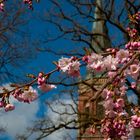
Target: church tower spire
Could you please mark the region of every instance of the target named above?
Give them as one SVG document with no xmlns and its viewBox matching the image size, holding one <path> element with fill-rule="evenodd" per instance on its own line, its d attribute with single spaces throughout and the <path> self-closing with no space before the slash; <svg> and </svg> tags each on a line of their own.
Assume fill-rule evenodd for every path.
<svg viewBox="0 0 140 140">
<path fill-rule="evenodd" d="M 103 5 L 102 2 L 104 1 L 100 0 L 96 0 L 96 4 L 97 6 L 95 8 L 94 17 L 95 21 L 93 23 L 92 29 L 93 37 L 91 43 L 92 43 L 93 51 L 94 49 L 96 53 L 100 53 L 104 52 L 104 50 L 110 47 L 111 47 L 111 43 L 108 35 L 108 30 L 106 25 L 106 21 L 104 16 L 101 10 L 103 9 Z M 94 35 L 95 34 L 97 35 Z"/>
<path fill-rule="evenodd" d="M 79 84 L 79 101 L 78 105 L 79 115 L 79 121 L 81 125 L 82 126 L 79 131 L 79 135 L 78 140 L 89 140 L 87 139 L 95 140 L 99 139 L 103 140 L 103 138 L 99 131 L 97 131 L 96 135 L 88 134 L 89 130 L 93 127 L 89 124 L 87 124 L 88 120 L 90 122 L 94 122 L 94 118 L 102 119 L 104 114 L 104 109 L 101 103 L 102 101 L 102 99 L 101 98 L 97 99 L 99 100 L 93 101 L 87 104 L 87 102 L 89 99 L 89 98 L 93 97 L 95 92 L 97 92 L 106 81 L 106 77 L 99 77 L 102 75 L 93 75 L 89 70 L 86 77 L 85 83 L 83 83 Z M 95 21 L 93 22 L 92 29 L 93 36 L 91 42 L 92 47 L 96 54 L 97 53 L 103 53 L 106 49 L 111 47 L 111 45 L 108 34 L 108 30 L 106 25 L 106 21 L 104 16 L 102 13 L 103 6 L 102 4 L 103 0 L 96 0 L 97 7 L 96 5 L 95 9 L 94 14 Z M 91 87 L 87 85 L 91 85 L 92 89 Z"/>
</svg>

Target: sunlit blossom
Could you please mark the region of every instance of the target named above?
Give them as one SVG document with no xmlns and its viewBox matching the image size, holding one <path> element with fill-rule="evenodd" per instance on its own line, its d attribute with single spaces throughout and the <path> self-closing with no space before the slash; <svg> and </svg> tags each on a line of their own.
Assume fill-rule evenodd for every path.
<svg viewBox="0 0 140 140">
<path fill-rule="evenodd" d="M 47 92 L 55 88 L 56 88 L 56 86 L 51 84 L 44 84 L 46 83 L 43 84 L 38 86 L 39 89 L 44 92 Z"/>
<path fill-rule="evenodd" d="M 128 73 L 130 75 L 135 79 L 137 79 L 138 75 L 139 75 L 140 67 L 140 66 L 136 64 L 132 64 L 131 66 L 130 64 L 130 69 Z"/>
<path fill-rule="evenodd" d="M 59 69 L 63 72 L 66 73 L 71 76 L 76 77 L 80 75 L 80 62 L 78 60 L 74 60 L 72 56 L 71 58 L 63 58 L 59 59 L 58 64 Z"/>
<path fill-rule="evenodd" d="M 37 91 L 30 86 L 28 90 L 24 90 L 23 94 L 22 92 L 22 98 L 26 101 L 30 101 L 28 102 L 34 101 L 37 97 Z"/>
<path fill-rule="evenodd" d="M 106 69 L 109 70 L 116 70 L 118 65 L 118 59 L 113 57 L 110 55 L 108 55 L 108 56 L 104 58 L 104 62 L 103 62 Z"/>
<path fill-rule="evenodd" d="M 58 64 L 58 66 L 60 69 L 61 70 L 64 72 L 68 71 L 69 67 L 69 66 L 71 63 L 71 58 L 65 58 L 61 57 L 63 58 L 59 59 Z"/>
<path fill-rule="evenodd" d="M 127 50 L 121 49 L 117 52 L 116 57 L 120 63 L 123 63 L 128 61 L 129 59 L 129 51 Z"/>
<path fill-rule="evenodd" d="M 8 103 L 5 107 L 5 111 L 8 112 L 6 111 L 11 111 L 15 109 L 15 106 L 14 105 L 9 103 L 9 105 Z"/>
</svg>

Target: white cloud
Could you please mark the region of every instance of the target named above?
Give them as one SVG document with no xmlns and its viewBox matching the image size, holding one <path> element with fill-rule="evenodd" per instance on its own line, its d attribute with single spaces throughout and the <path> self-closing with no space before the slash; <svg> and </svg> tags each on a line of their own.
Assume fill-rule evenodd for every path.
<svg viewBox="0 0 140 140">
<path fill-rule="evenodd" d="M 31 129 L 32 125 L 32 121 L 36 120 L 36 113 L 38 112 L 39 108 L 39 104 L 37 100 L 29 104 L 18 102 L 16 99 L 12 98 L 9 101 L 15 105 L 15 111 L 5 112 L 4 109 L 1 109 L 0 120 L 0 126 L 6 128 L 8 135 L 14 139 L 17 133 L 19 135 L 26 134 L 27 129 L 25 128 L 30 127 Z M 65 136 L 67 140 L 71 140 L 71 138 L 67 137 L 68 135 L 73 136 L 73 139 L 76 139 L 76 131 L 71 130 L 67 130 L 63 128 L 59 130 L 58 130 L 47 137 L 46 137 L 42 140 L 58 140 L 56 139 L 62 140 Z M 76 118 L 76 115 L 60 115 L 56 113 L 54 113 L 49 107 L 46 112 L 46 117 L 48 117 L 52 119 L 50 120 L 54 122 L 52 123 L 58 124 L 64 120 L 65 122 L 66 120 L 68 121 L 72 119 Z M 59 102 L 54 102 L 56 101 L 52 102 L 52 106 L 55 111 L 61 112 L 61 113 L 65 111 L 69 113 L 72 113 L 73 111 L 70 105 L 64 106 Z M 66 104 L 71 104 L 75 109 L 76 107 L 76 105 L 69 99 L 62 99 L 60 101 Z M 31 139 L 38 136 L 40 133 L 41 132 L 37 132 L 33 134 L 29 139 Z M 7 84 L 3 86 L 11 90 L 11 87 L 8 85 L 10 84 Z M 0 91 L 1 93 L 1 88 Z"/>
<path fill-rule="evenodd" d="M 52 102 L 54 103 L 52 103 L 52 107 L 55 111 L 63 113 L 65 112 L 70 113 L 74 113 L 74 115 L 69 115 L 67 114 L 63 115 L 65 114 L 60 115 L 54 112 L 49 108 L 47 112 L 47 115 L 50 116 L 51 120 L 55 125 L 65 122 L 69 122 L 69 121 L 77 118 L 77 116 L 74 112 L 70 105 L 72 105 L 74 109 L 76 109 L 76 105 L 74 104 L 72 100 L 68 99 L 62 99 L 64 100 L 60 100 L 60 102 Z M 72 138 L 71 139 L 72 136 L 74 140 L 75 138 L 76 140 L 76 134 L 77 134 L 76 130 L 70 130 L 63 128 L 59 130 L 58 130 L 51 134 L 45 139 L 43 140 L 55 140 L 59 139 L 60 140 L 64 139 L 65 136 L 67 140 L 71 140 Z M 65 106 L 60 103 L 61 102 L 63 103 L 68 105 Z M 71 136 L 71 137 L 67 137 L 69 136 L 67 135 Z"/>
<path fill-rule="evenodd" d="M 39 108 L 38 102 L 37 100 L 33 102 L 30 104 L 18 102 L 16 99 L 12 98 L 10 98 L 10 102 L 14 104 L 15 106 L 15 110 L 13 111 L 7 112 L 6 113 L 2 107 L 1 111 L 0 122 L 0 126 L 6 128 L 6 130 L 9 136 L 13 137 L 13 139 L 16 135 L 17 134 L 24 134 L 24 131 L 25 133 L 27 127 L 31 126 L 32 121 L 36 119 L 36 114 Z M 8 85 L 10 84 L 7 84 L 3 86 L 11 90 L 12 88 Z"/>
</svg>

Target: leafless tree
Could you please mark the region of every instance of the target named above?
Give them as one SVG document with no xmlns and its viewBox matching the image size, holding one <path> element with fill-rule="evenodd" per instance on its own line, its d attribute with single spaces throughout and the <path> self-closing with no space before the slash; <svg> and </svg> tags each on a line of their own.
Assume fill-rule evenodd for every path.
<svg viewBox="0 0 140 140">
<path fill-rule="evenodd" d="M 23 76 L 20 76 L 23 71 L 22 72 L 23 65 L 24 65 L 34 56 L 35 52 L 34 50 L 35 50 L 32 45 L 31 37 L 30 36 L 30 32 L 28 32 L 28 25 L 30 17 L 31 14 L 27 14 L 27 10 L 23 3 L 16 0 L 12 0 L 14 1 L 6 1 L 6 4 L 5 11 L 0 13 L 0 77 L 1 85 L 3 82 L 10 81 L 14 81 L 24 79 Z"/>
</svg>

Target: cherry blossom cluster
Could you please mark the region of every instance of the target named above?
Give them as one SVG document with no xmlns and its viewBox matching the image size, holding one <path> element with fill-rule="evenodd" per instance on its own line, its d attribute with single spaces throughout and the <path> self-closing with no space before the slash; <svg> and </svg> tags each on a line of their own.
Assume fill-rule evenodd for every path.
<svg viewBox="0 0 140 140">
<path fill-rule="evenodd" d="M 17 87 L 17 89 L 13 91 L 11 95 L 20 102 L 30 103 L 30 102 L 34 101 L 37 97 L 37 91 L 30 86 L 28 87 L 23 88 L 25 89 L 18 89 Z M 13 104 L 10 104 L 9 100 L 10 94 L 9 96 L 8 91 L 6 91 L 0 102 L 0 107 L 4 107 L 4 108 L 6 112 L 9 111 L 14 110 L 15 108 Z"/>
<path fill-rule="evenodd" d="M 4 2 L 7 0 L 2 0 L 0 3 L 0 11 L 2 11 L 3 13 L 4 9 Z"/>
<path fill-rule="evenodd" d="M 6 90 L 8 89 L 3 88 L 4 93 L 1 93 L 2 97 L 0 103 L 0 108 L 4 108 L 6 112 L 9 111 L 11 111 L 15 109 L 15 106 L 14 105 L 10 103 L 10 96 L 13 96 L 17 101 L 26 103 L 30 103 L 37 99 L 38 97 L 38 91 L 31 86 L 34 82 L 37 82 L 38 86 L 38 89 L 42 91 L 43 92 L 47 92 L 55 88 L 56 88 L 56 86 L 51 84 L 47 84 L 47 76 L 42 73 L 39 73 L 38 77 L 36 79 L 34 76 L 35 80 L 33 82 L 26 84 L 22 86 L 14 85 L 15 89 L 11 91 Z"/>
<path fill-rule="evenodd" d="M 58 68 L 63 72 L 68 74 L 69 76 L 76 77 L 80 76 L 80 63 L 76 57 L 67 58 L 63 58 L 63 56 L 58 62 Z"/>
<path fill-rule="evenodd" d="M 128 33 L 131 38 L 136 38 L 138 34 L 138 32 L 135 28 L 131 29 L 132 28 L 128 27 L 127 30 Z"/>
<path fill-rule="evenodd" d="M 38 83 L 38 87 L 41 91 L 46 92 L 50 91 L 51 89 L 56 88 L 56 86 L 51 84 L 46 84 L 46 79 L 43 73 L 39 73 L 37 83 Z"/>
<path fill-rule="evenodd" d="M 105 115 L 105 119 L 103 119 L 101 127 L 101 130 L 104 135 L 106 140 L 110 140 L 113 138 L 122 139 L 129 139 L 129 136 L 132 135 L 132 131 L 134 131 L 134 128 L 140 128 L 140 117 L 139 108 L 137 108 L 134 115 L 130 117 L 130 116 L 131 115 L 126 112 L 125 96 L 127 93 L 128 88 L 136 89 L 137 85 L 137 83 L 139 83 L 140 64 L 139 59 L 139 55 L 133 59 L 136 53 L 140 54 L 140 45 L 139 34 L 138 29 L 134 28 L 136 25 L 133 28 L 134 29 L 128 28 L 127 29 L 128 33 L 130 37 L 130 42 L 129 42 L 125 45 L 125 49 L 122 49 L 118 50 L 112 49 L 112 54 L 104 57 L 100 55 L 96 55 L 92 54 L 86 58 L 87 65 L 89 69 L 91 69 L 94 73 L 94 71 L 99 72 L 105 72 L 106 70 L 107 75 L 110 79 L 114 77 L 113 81 L 111 81 L 112 83 L 106 86 L 106 88 L 102 91 L 101 95 L 104 100 Z M 133 19 L 138 26 L 139 27 L 140 16 L 140 12 L 138 12 L 138 13 L 134 15 L 134 19 Z M 129 87 L 126 83 L 127 77 L 131 77 L 131 81 Z M 117 72 L 121 70 L 121 73 Z M 92 56 L 94 55 L 95 57 Z"/>
<path fill-rule="evenodd" d="M 109 51 L 109 55 L 104 55 L 100 54 L 92 53 L 83 57 L 82 59 L 87 65 L 87 69 L 91 71 L 93 73 L 106 73 L 106 75 L 104 75 L 110 79 L 114 78 L 113 79 L 110 84 L 106 85 L 106 86 L 101 93 L 102 98 L 104 99 L 105 117 L 104 121 L 102 121 L 101 129 L 103 134 L 107 134 L 106 135 L 107 140 L 112 138 L 115 137 L 120 139 L 127 138 L 129 137 L 130 133 L 129 129 L 130 127 L 135 127 L 139 128 L 139 117 L 135 121 L 130 119 L 131 123 L 131 125 L 129 125 L 129 123 L 125 120 L 129 119 L 129 115 L 125 109 L 125 97 L 127 93 L 128 88 L 129 88 L 135 89 L 138 81 L 139 81 L 140 66 L 139 57 L 134 57 L 135 55 L 138 56 L 140 55 L 140 43 L 139 39 L 138 41 L 133 39 L 132 41 L 127 44 L 126 45 L 124 49 L 111 49 L 113 48 L 107 49 L 107 54 Z M 77 58 L 76 58 L 70 57 L 72 58 L 61 58 L 58 62 L 58 69 L 72 76 L 78 76 L 80 72 L 79 71 L 80 63 Z M 131 77 L 131 79 L 133 79 L 130 83 L 130 87 L 126 84 L 127 77 Z M 74 65 L 73 69 L 71 69 L 71 65 Z"/>
<path fill-rule="evenodd" d="M 113 71 L 117 70 L 118 66 L 123 63 L 127 63 L 125 62 L 129 61 L 130 57 L 129 56 L 129 52 L 128 50 L 120 49 L 119 51 L 115 50 L 115 53 L 113 48 L 112 51 L 113 51 L 116 56 L 117 57 L 115 57 L 111 55 L 110 55 L 103 57 L 102 55 L 93 53 L 90 55 L 86 56 L 86 59 L 84 56 L 84 59 L 87 64 L 87 68 L 93 72 L 98 72 L 109 71 Z"/>
<path fill-rule="evenodd" d="M 118 139 L 126 137 L 124 138 L 128 138 L 126 136 L 128 135 L 129 131 L 126 126 L 126 121 L 119 118 L 120 119 L 113 119 L 115 120 L 111 119 L 105 119 L 102 121 L 102 125 L 101 132 L 105 135 L 106 139 L 104 140 L 108 140 L 109 139 L 108 136 L 110 137 L 110 140 L 113 138 L 118 138 Z"/>
<path fill-rule="evenodd" d="M 140 128 L 140 116 L 136 115 L 132 115 L 134 116 L 131 116 L 131 123 L 134 128 Z"/>
<path fill-rule="evenodd" d="M 29 10 L 30 9 L 33 9 L 33 1 L 31 0 L 23 0 L 23 3 L 27 5 L 28 5 Z M 0 11 L 3 12 L 4 12 L 5 2 L 8 0 L 1 0 L 0 3 Z M 38 0 L 37 1 L 38 3 Z"/>
<path fill-rule="evenodd" d="M 28 8 L 31 9 L 33 9 L 32 2 L 32 0 L 24 0 L 22 1 L 26 4 L 28 4 Z"/>
<path fill-rule="evenodd" d="M 133 50 L 140 50 L 140 41 L 138 42 L 134 41 L 136 42 L 129 42 L 129 43 L 125 45 L 126 49 Z"/>
<path fill-rule="evenodd" d="M 131 20 L 131 22 L 135 23 L 135 24 L 139 24 L 140 22 L 140 11 L 136 12 L 138 13 L 132 15 Z M 140 25 L 138 25 L 138 26 L 139 26 Z"/>
<path fill-rule="evenodd" d="M 128 33 L 130 37 L 130 41 L 126 44 L 124 49 L 114 49 L 110 48 L 106 50 L 108 52 L 106 53 L 111 52 L 107 55 L 97 54 L 93 52 L 91 54 L 85 55 L 82 59 L 87 65 L 87 69 L 91 71 L 93 73 L 106 73 L 106 77 L 110 79 L 114 78 L 113 79 L 110 84 L 106 85 L 106 88 L 102 91 L 101 95 L 104 100 L 105 115 L 105 119 L 102 123 L 102 127 L 101 129 L 103 133 L 106 133 L 107 139 L 110 139 L 114 137 L 122 139 L 125 138 L 123 137 L 128 138 L 129 134 L 131 133 L 129 130 L 130 126 L 134 128 L 139 128 L 140 126 L 140 114 L 132 116 L 132 119 L 130 119 L 130 124 L 125 120 L 129 119 L 129 114 L 126 112 L 125 107 L 125 97 L 129 88 L 135 89 L 137 85 L 138 84 L 136 83 L 140 81 L 139 72 L 140 74 L 140 64 L 139 60 L 140 50 L 140 46 L 139 33 L 137 29 L 133 27 L 131 30 L 131 28 L 127 28 Z M 58 61 L 58 66 L 60 70 L 72 76 L 75 75 L 79 75 L 79 73 L 80 68 L 79 70 L 80 62 L 76 59 L 72 57 L 70 58 L 63 58 Z M 138 12 L 138 13 L 134 15 L 135 25 L 136 23 L 139 27 L 140 16 L 140 12 Z M 127 77 L 131 77 L 132 81 L 130 81 L 129 87 L 126 83 Z M 74 62 L 73 69 L 71 69 L 71 66 Z M 78 74 L 72 74 L 72 75 L 69 73 L 78 73 Z M 133 57 L 136 55 L 138 57 Z"/>
</svg>

